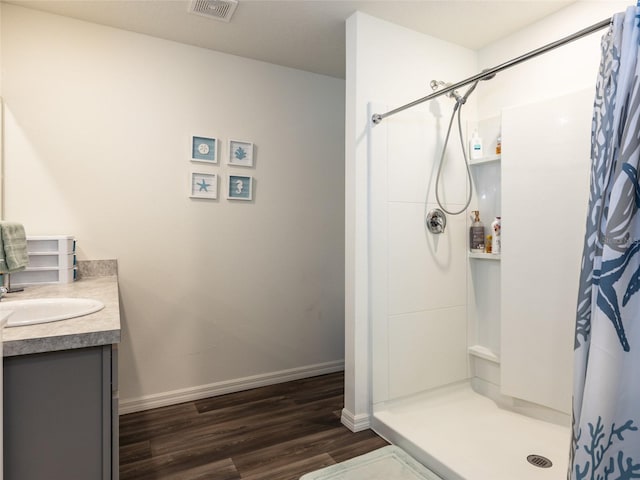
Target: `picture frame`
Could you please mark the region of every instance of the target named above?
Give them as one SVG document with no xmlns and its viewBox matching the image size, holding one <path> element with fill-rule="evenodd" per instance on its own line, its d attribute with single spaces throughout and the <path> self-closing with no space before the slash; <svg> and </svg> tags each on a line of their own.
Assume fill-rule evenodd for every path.
<svg viewBox="0 0 640 480">
<path fill-rule="evenodd" d="M 219 142 L 217 138 L 204 136 L 193 135 L 191 137 L 191 160 L 195 162 L 202 162 L 212 164 L 218 164 L 218 146 Z"/>
<path fill-rule="evenodd" d="M 189 179 L 189 195 L 191 198 L 214 199 L 218 199 L 218 174 L 213 172 L 207 172 L 194 170 L 190 172 Z"/>
<path fill-rule="evenodd" d="M 229 140 L 228 145 L 228 164 L 236 166 L 250 167 L 254 167 L 254 144 L 250 142 L 235 140 Z"/>
<path fill-rule="evenodd" d="M 227 191 L 227 200 L 234 200 L 251 201 L 253 198 L 253 177 L 245 175 L 230 173 L 228 177 L 226 192 Z"/>
</svg>

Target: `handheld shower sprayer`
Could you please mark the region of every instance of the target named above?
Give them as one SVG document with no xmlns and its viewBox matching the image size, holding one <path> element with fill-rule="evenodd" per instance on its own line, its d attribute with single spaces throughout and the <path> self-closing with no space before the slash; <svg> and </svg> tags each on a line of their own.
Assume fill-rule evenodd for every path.
<svg viewBox="0 0 640 480">
<path fill-rule="evenodd" d="M 451 215 L 457 215 L 463 213 L 468 207 L 471 201 L 472 195 L 473 185 L 470 172 L 463 135 L 461 119 L 461 113 L 462 107 L 475 89 L 481 80 L 490 80 L 494 78 L 496 74 L 494 73 L 477 79 L 466 92 L 462 97 L 456 90 L 448 92 L 447 96 L 456 100 L 447 131 L 438 168 L 435 186 L 436 199 L 439 206 L 443 211 Z M 440 180 L 443 166 L 445 159 L 445 154 L 456 112 L 458 115 L 458 127 L 463 156 L 466 169 L 468 186 L 469 184 L 467 202 L 459 211 L 449 211 L 443 205 L 440 198 Z M 430 82 L 431 89 L 435 91 L 442 87 L 449 87 L 454 84 L 436 80 Z"/>
<path fill-rule="evenodd" d="M 480 81 L 485 81 L 490 80 L 494 78 L 496 74 L 494 73 L 492 74 L 487 76 L 479 79 L 475 81 L 460 100 L 456 100 L 463 102 L 461 103 L 465 103 L 468 98 L 475 89 Z"/>
</svg>

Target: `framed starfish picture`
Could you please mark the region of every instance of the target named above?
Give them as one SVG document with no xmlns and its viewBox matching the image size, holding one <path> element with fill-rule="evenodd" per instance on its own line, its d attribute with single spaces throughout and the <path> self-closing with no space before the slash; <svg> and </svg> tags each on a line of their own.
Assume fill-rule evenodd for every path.
<svg viewBox="0 0 640 480">
<path fill-rule="evenodd" d="M 192 171 L 190 174 L 190 198 L 217 199 L 218 175 L 215 173 Z"/>
<path fill-rule="evenodd" d="M 228 164 L 237 166 L 252 167 L 254 166 L 254 147 L 253 143 L 235 140 L 229 140 L 229 153 Z"/>
</svg>

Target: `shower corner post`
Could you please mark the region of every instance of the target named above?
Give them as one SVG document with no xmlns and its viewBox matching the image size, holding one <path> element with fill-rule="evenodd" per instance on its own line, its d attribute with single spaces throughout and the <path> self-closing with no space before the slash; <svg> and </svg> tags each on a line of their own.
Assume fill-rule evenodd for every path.
<svg viewBox="0 0 640 480">
<path fill-rule="evenodd" d="M 389 311 L 387 289 L 388 282 L 389 220 L 389 166 L 394 162 L 389 154 L 391 131 L 395 123 L 383 122 L 378 125 L 369 121 L 367 145 L 368 177 L 368 191 L 367 212 L 362 213 L 367 215 L 368 231 L 368 289 L 367 293 L 369 314 L 367 319 L 368 333 L 368 355 L 367 360 L 369 373 L 368 382 L 367 404 L 370 421 L 373 420 L 374 405 L 387 400 L 389 393 L 389 355 L 386 341 L 387 337 L 386 327 Z M 369 102 L 368 119 L 372 119 L 375 112 L 385 111 L 388 105 L 377 102 Z"/>
<path fill-rule="evenodd" d="M 371 320 L 373 299 L 371 281 L 371 250 L 375 245 L 371 245 L 373 223 L 370 216 L 372 205 L 372 197 L 377 197 L 377 192 L 371 188 L 371 173 L 379 170 L 372 163 L 372 152 L 379 150 L 378 141 L 386 141 L 386 127 L 375 129 L 371 119 L 375 112 L 384 110 L 388 105 L 368 101 L 363 104 L 361 109 L 353 110 L 347 107 L 346 124 L 347 130 L 345 194 L 345 235 L 346 239 L 345 258 L 345 390 L 344 407 L 341 414 L 341 423 L 354 432 L 370 428 L 372 411 L 372 359 Z"/>
</svg>

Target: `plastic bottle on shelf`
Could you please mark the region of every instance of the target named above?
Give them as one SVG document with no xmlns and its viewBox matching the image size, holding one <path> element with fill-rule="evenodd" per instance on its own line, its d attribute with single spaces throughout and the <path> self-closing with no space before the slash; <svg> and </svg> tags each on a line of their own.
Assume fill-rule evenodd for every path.
<svg viewBox="0 0 640 480">
<path fill-rule="evenodd" d="M 495 152 L 498 155 L 502 154 L 501 153 L 501 134 L 499 134 L 497 138 L 497 140 Z"/>
<path fill-rule="evenodd" d="M 470 141 L 470 152 L 469 152 L 471 160 L 480 160 L 483 156 L 483 149 L 482 140 L 479 135 L 476 128 L 473 133 L 472 137 Z"/>
<path fill-rule="evenodd" d="M 491 253 L 496 254 L 501 254 L 501 217 L 497 215 L 491 225 L 493 233 L 492 236 L 492 240 Z"/>
<path fill-rule="evenodd" d="M 483 224 L 480 220 L 479 211 L 475 210 L 474 209 L 472 217 L 472 223 L 470 229 L 470 251 L 474 253 L 484 253 L 485 233 L 485 229 Z"/>
</svg>

